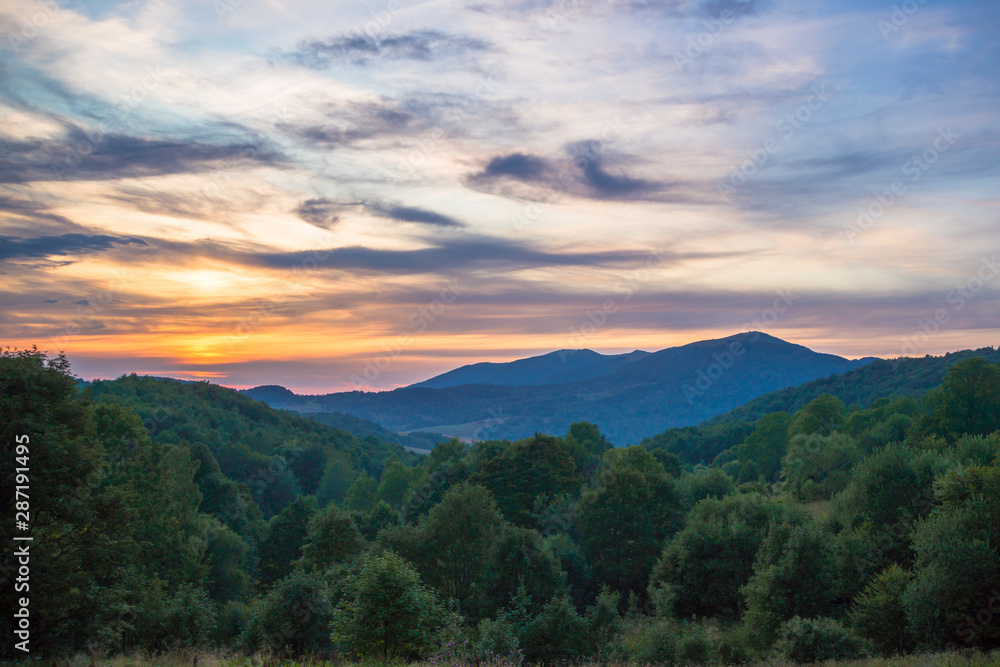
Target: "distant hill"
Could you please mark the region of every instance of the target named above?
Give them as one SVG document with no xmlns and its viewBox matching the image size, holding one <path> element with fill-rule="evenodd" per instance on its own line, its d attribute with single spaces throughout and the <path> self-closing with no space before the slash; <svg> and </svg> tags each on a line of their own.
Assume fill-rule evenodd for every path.
<svg viewBox="0 0 1000 667">
<path fill-rule="evenodd" d="M 818 379 L 796 387 L 790 387 L 755 398 L 746 404 L 707 420 L 706 425 L 737 422 L 752 422 L 769 413 L 778 411 L 795 412 L 820 395 L 829 394 L 838 397 L 847 405 L 857 405 L 862 408 L 868 407 L 877 399 L 883 397 L 916 397 L 941 384 L 949 367 L 968 358 L 981 357 L 992 363 L 1000 363 L 1000 349 L 988 347 L 975 350 L 967 350 L 936 356 L 879 360 L 839 375 Z"/>
<path fill-rule="evenodd" d="M 762 333 L 750 332 L 721 339 L 699 342 L 651 353 L 605 356 L 585 350 L 562 355 L 568 367 L 562 372 L 552 364 L 560 360 L 559 352 L 516 362 L 477 369 L 473 365 L 433 379 L 450 387 L 413 386 L 386 392 L 348 392 L 318 396 L 296 396 L 293 402 L 282 393 L 280 406 L 310 412 L 336 411 L 373 421 L 394 432 L 428 431 L 470 439 L 519 438 L 538 432 L 563 434 L 573 421 L 594 421 L 614 444 L 630 444 L 674 426 L 693 425 L 776 390 L 847 371 L 870 362 L 819 353 Z M 451 384 L 465 379 L 486 377 L 523 384 Z M 567 376 L 573 379 L 552 383 Z"/>
<path fill-rule="evenodd" d="M 300 397 L 284 387 L 277 385 L 264 385 L 239 391 L 255 400 L 263 402 L 274 408 L 288 410 L 303 414 L 321 423 L 347 432 L 359 437 L 372 436 L 383 442 L 396 444 L 411 450 L 427 451 L 432 449 L 436 443 L 448 440 L 446 436 L 435 433 L 418 432 L 407 434 L 403 434 L 387 429 L 375 422 L 338 411 L 316 411 L 317 405 L 302 401 Z"/>
<path fill-rule="evenodd" d="M 649 356 L 648 352 L 637 350 L 630 353 L 617 355 L 603 355 L 588 349 L 575 350 L 561 350 L 543 355 L 504 363 L 485 362 L 464 366 L 411 386 L 416 387 L 443 388 L 472 384 L 506 386 L 533 386 L 557 384 L 590 379 L 607 374 L 627 364 Z"/>
</svg>

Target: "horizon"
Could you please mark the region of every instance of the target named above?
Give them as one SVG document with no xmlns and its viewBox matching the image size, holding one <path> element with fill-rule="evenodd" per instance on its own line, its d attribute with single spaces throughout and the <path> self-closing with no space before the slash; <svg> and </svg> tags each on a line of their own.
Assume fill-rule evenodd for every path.
<svg viewBox="0 0 1000 667">
<path fill-rule="evenodd" d="M 76 371 L 71 357 L 71 369 L 76 376 L 85 381 L 114 380 L 124 375 L 134 374 L 139 376 L 156 377 L 188 382 L 206 381 L 220 386 L 238 391 L 242 391 L 265 386 L 278 386 L 301 396 L 314 395 L 323 395 L 355 390 L 369 392 L 391 391 L 425 381 L 465 366 L 481 363 L 493 363 L 500 364 L 557 353 L 564 350 L 560 349 L 547 351 L 523 357 L 507 358 L 501 361 L 474 361 L 458 366 L 444 368 L 424 377 L 394 387 L 376 388 L 353 386 L 340 389 L 335 388 L 327 390 L 310 387 L 304 388 L 291 386 L 277 382 L 265 382 L 248 385 L 233 385 L 215 381 L 215 377 L 179 376 L 169 375 L 158 372 L 128 371 L 111 376 L 98 376 L 84 377 Z M 651 354 L 675 347 L 716 340 L 723 340 L 745 334 L 759 333 L 773 337 L 792 345 L 802 345 L 795 341 L 787 340 L 766 332 L 744 331 L 714 339 L 694 340 L 674 346 L 652 350 L 630 350 L 626 352 L 602 352 L 588 348 L 571 349 L 567 351 L 591 351 L 603 356 L 610 356 L 642 351 Z M 868 358 L 884 360 L 889 360 L 909 355 L 888 356 L 868 355 L 850 356 L 836 355 L 852 361 L 857 361 Z M 968 350 L 996 348 L 994 344 L 984 344 L 971 347 L 948 350 L 931 356 L 941 356 Z M 818 354 L 835 354 L 823 350 L 819 350 L 803 345 Z"/>
<path fill-rule="evenodd" d="M 560 349 L 659 350 L 749 327 L 843 358 L 915 356 L 982 347 L 1000 339 L 998 236 L 1000 5 L 972 0 L 898 3 L 766 0 L 580 2 L 481 0 L 351 2 L 203 0 L 25 0 L 0 6 L 4 76 L 0 82 L 0 344 L 67 352 L 78 375 L 114 377 L 132 371 L 244 387 L 278 383 L 309 393 L 350 390 L 368 363 L 391 356 L 366 388 L 380 390 L 405 386 L 475 361 L 502 362 Z"/>
</svg>

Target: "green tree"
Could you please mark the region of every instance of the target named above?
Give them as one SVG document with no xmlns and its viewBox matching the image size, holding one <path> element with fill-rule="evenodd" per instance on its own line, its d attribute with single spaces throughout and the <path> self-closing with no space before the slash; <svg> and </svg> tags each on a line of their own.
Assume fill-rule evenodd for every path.
<svg viewBox="0 0 1000 667">
<path fill-rule="evenodd" d="M 1000 429 L 1000 364 L 991 364 L 981 358 L 976 357 L 958 363 L 950 368 L 944 380 L 941 401 L 934 415 L 934 420 L 941 432 L 953 439 L 965 434 L 986 436 Z"/>
<path fill-rule="evenodd" d="M 528 662 L 547 664 L 576 662 L 588 654 L 588 627 L 587 620 L 580 616 L 567 596 L 561 596 L 552 600 L 543 607 L 541 611 L 526 627 L 522 643 L 525 653 L 525 658 Z"/>
<path fill-rule="evenodd" d="M 364 546 L 364 541 L 353 519 L 334 505 L 330 506 L 313 514 L 308 524 L 307 540 L 302 548 L 301 566 L 309 571 L 324 570 L 332 565 L 350 560 L 359 554 Z"/>
<path fill-rule="evenodd" d="M 817 435 L 828 436 L 839 428 L 844 421 L 846 409 L 843 403 L 840 399 L 828 394 L 822 394 L 795 413 L 789 426 L 788 434 L 791 439 L 797 435 Z"/>
<path fill-rule="evenodd" d="M 327 584 L 319 573 L 297 571 L 277 582 L 264 598 L 258 601 L 251 612 L 251 617 L 242 639 L 245 647 L 252 650 L 267 649 L 274 651 L 289 651 L 296 656 L 327 651 L 330 646 L 329 628 L 334 619 L 334 612 Z"/>
<path fill-rule="evenodd" d="M 448 626 L 457 622 L 439 601 L 436 594 L 423 585 L 417 572 L 403 559 L 391 551 L 366 558 L 359 573 L 348 580 L 349 594 L 334 612 L 332 641 L 337 646 L 364 656 L 374 656 L 386 663 L 392 658 L 414 659 L 424 655 L 438 645 Z"/>
<path fill-rule="evenodd" d="M 826 661 L 843 661 L 861 658 L 867 654 L 867 649 L 862 642 L 838 621 L 828 618 L 803 619 L 797 616 L 782 624 L 778 631 L 775 653 L 778 657 L 796 664 L 805 664 Z"/>
<path fill-rule="evenodd" d="M 580 522 L 584 549 L 598 579 L 622 594 L 632 591 L 644 596 L 650 573 L 667 537 L 673 535 L 679 527 L 682 516 L 679 498 L 672 479 L 654 457 L 640 446 L 608 451 L 598 474 L 595 487 L 587 491 L 580 500 Z"/>
<path fill-rule="evenodd" d="M 892 563 L 867 585 L 863 592 L 854 599 L 850 614 L 850 624 L 858 635 L 869 641 L 878 654 L 888 656 L 911 652 L 915 645 L 914 637 L 910 631 L 902 598 L 912 578 L 912 573 Z"/>
<path fill-rule="evenodd" d="M 743 617 L 750 642 L 756 649 L 766 649 L 772 646 L 782 623 L 796 617 L 811 618 L 834 615 L 835 576 L 829 536 L 815 523 L 810 522 L 799 525 L 782 524 L 774 525 L 761 548 L 754 566 L 754 574 L 743 590 L 747 609 Z"/>
<path fill-rule="evenodd" d="M 971 467 L 951 471 L 939 481 L 935 494 L 942 505 L 916 527 L 913 541 L 916 558 L 912 579 L 902 598 L 910 627 L 922 646 L 939 649 L 951 644 L 966 647 L 992 647 L 1000 640 L 1000 624 L 984 621 L 981 612 L 985 608 L 992 619 L 1000 596 L 1000 538 L 1000 467 Z"/>
<path fill-rule="evenodd" d="M 348 489 L 343 500 L 343 508 L 347 510 L 354 510 L 363 512 L 367 512 L 374 506 L 378 487 L 377 481 L 370 476 L 363 470 L 357 477 Z"/>
<path fill-rule="evenodd" d="M 515 442 L 498 455 L 484 462 L 481 469 L 471 476 L 471 481 L 485 487 L 491 491 L 505 517 L 512 522 L 523 527 L 535 527 L 533 513 L 536 499 L 543 496 L 550 497 L 565 494 L 577 495 L 584 480 L 576 462 L 560 439 L 537 433 L 534 437 Z"/>
<path fill-rule="evenodd" d="M 795 497 L 806 500 L 826 499 L 844 488 L 849 481 L 851 468 L 858 459 L 859 453 L 855 444 L 849 435 L 837 433 L 830 435 L 814 434 L 809 435 L 799 434 L 792 437 L 786 454 L 782 461 L 782 469 L 786 481 Z"/>
<path fill-rule="evenodd" d="M 384 468 L 375 496 L 376 502 L 385 501 L 396 510 L 400 508 L 414 476 L 412 469 L 406 467 L 399 460 L 393 460 Z"/>
<path fill-rule="evenodd" d="M 738 618 L 744 607 L 744 600 L 740 590 L 750 581 L 756 556 L 773 523 L 802 522 L 805 518 L 799 511 L 790 509 L 781 501 L 752 493 L 717 499 L 706 499 L 699 503 L 687 517 L 684 528 L 668 543 L 654 569 L 650 581 L 650 595 L 662 614 L 673 613 L 677 618 L 712 617 Z"/>
<path fill-rule="evenodd" d="M 291 573 L 293 563 L 302 557 L 302 551 L 305 544 L 311 519 L 316 511 L 314 497 L 300 496 L 271 520 L 259 545 L 259 561 L 260 583 L 265 588 L 286 577 Z"/>
<path fill-rule="evenodd" d="M 341 453 L 337 453 L 328 457 L 325 467 L 317 492 L 317 501 L 320 507 L 325 507 L 332 503 L 338 503 L 342 501 L 357 475 L 351 464 L 348 455 Z"/>
</svg>

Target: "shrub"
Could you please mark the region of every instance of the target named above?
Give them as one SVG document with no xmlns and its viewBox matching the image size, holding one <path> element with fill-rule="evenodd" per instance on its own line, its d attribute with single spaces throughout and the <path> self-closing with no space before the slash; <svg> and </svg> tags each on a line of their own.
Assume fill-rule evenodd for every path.
<svg viewBox="0 0 1000 667">
<path fill-rule="evenodd" d="M 913 638 L 907 626 L 906 612 L 902 602 L 903 595 L 912 577 L 911 572 L 893 564 L 887 568 L 867 585 L 864 591 L 855 598 L 850 616 L 850 622 L 856 633 L 870 642 L 877 653 L 886 656 L 909 652 L 914 646 Z"/>
<path fill-rule="evenodd" d="M 328 629 L 332 616 L 332 606 L 325 582 L 320 574 L 298 571 L 279 581 L 268 594 L 254 605 L 242 642 L 249 649 L 291 650 L 296 654 L 323 652 L 329 649 Z"/>
<path fill-rule="evenodd" d="M 640 664 L 668 664 L 674 662 L 676 653 L 677 637 L 675 629 L 666 620 L 658 620 L 651 623 L 646 623 L 628 628 L 622 635 L 619 652 L 624 660 Z"/>
<path fill-rule="evenodd" d="M 778 658 L 798 663 L 810 663 L 828 660 L 849 660 L 864 657 L 867 653 L 864 642 L 856 637 L 846 628 L 835 620 L 827 618 L 805 619 L 797 616 L 782 624 L 778 631 L 778 638 L 773 650 Z"/>
<path fill-rule="evenodd" d="M 707 628 L 701 624 L 687 624 L 680 630 L 676 645 L 676 661 L 680 664 L 704 664 L 709 662 L 712 652 L 712 643 Z"/>
</svg>

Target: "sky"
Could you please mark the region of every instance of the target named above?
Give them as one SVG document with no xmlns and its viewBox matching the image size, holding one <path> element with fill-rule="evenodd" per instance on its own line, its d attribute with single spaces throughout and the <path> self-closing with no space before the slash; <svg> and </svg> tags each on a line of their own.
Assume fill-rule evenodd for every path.
<svg viewBox="0 0 1000 667">
<path fill-rule="evenodd" d="M 562 0 L 0 0 L 0 344 L 66 352 L 77 374 L 90 380 L 135 372 L 245 387 L 278 383 L 301 393 L 397 388 L 470 362 L 509 360 L 569 347 L 612 353 L 663 348 L 754 329 L 843 357 L 914 356 L 996 345 L 1000 335 L 1000 6 L 994 1 Z"/>
</svg>

